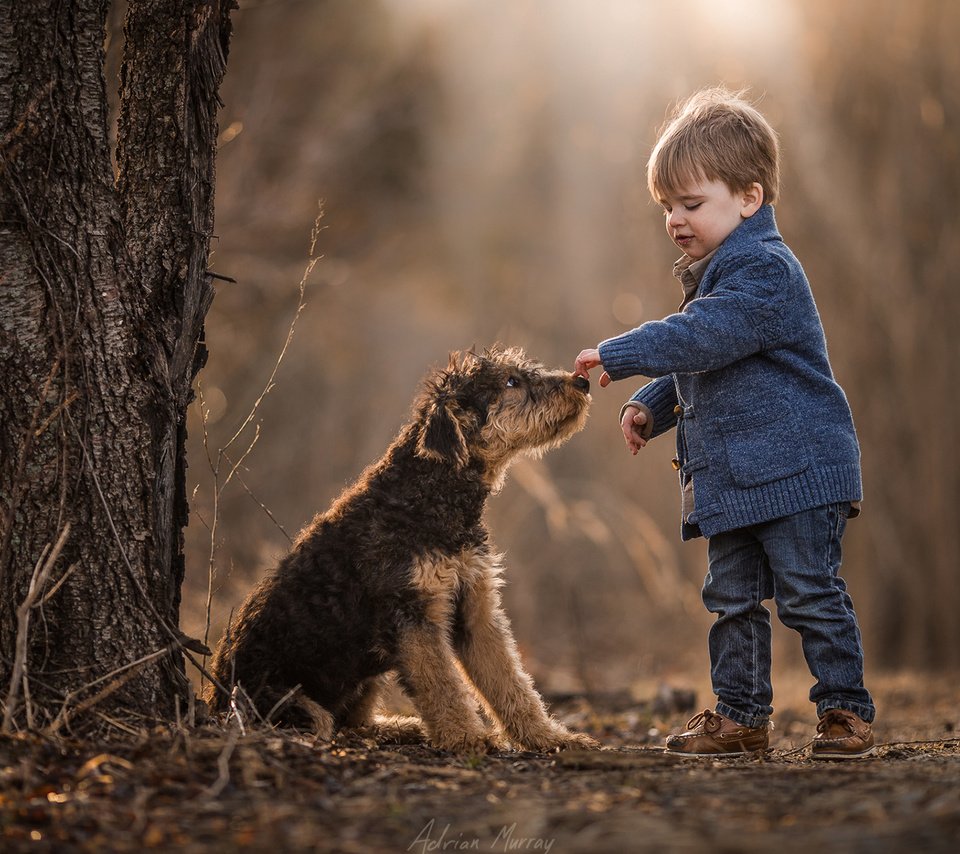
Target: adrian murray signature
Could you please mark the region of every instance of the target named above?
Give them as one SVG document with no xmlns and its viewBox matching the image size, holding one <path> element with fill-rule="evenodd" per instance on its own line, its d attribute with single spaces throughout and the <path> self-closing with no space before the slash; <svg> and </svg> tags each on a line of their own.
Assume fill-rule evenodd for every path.
<svg viewBox="0 0 960 854">
<path fill-rule="evenodd" d="M 434 852 L 489 851 L 517 852 L 526 851 L 550 852 L 555 842 L 555 838 L 548 838 L 518 835 L 516 823 L 502 826 L 488 844 L 481 844 L 481 838 L 466 836 L 462 833 L 453 833 L 449 823 L 439 828 L 435 819 L 431 819 L 421 830 L 406 850 L 427 854 Z"/>
</svg>

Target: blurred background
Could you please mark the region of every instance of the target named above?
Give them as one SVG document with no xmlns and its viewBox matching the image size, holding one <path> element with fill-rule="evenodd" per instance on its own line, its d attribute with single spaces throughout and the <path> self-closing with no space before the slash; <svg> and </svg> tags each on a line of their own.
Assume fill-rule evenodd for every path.
<svg viewBox="0 0 960 854">
<path fill-rule="evenodd" d="M 211 357 L 202 377 L 207 443 L 198 404 L 191 409 L 190 482 L 195 485 L 182 623 L 189 634 L 203 637 L 211 569 L 211 642 L 257 578 L 288 548 L 291 537 L 383 451 L 406 418 L 420 378 L 452 350 L 504 341 L 551 365 L 570 367 L 581 348 L 675 310 L 682 294 L 669 270 L 677 254 L 645 189 L 644 166 L 658 130 L 673 103 L 705 84 L 745 88 L 780 133 L 785 163 L 778 225 L 808 273 L 826 328 L 833 367 L 852 404 L 862 444 L 866 498 L 863 515 L 847 528 L 844 568 L 864 633 L 868 672 L 960 666 L 960 475 L 957 388 L 960 248 L 957 195 L 960 190 L 960 4 L 951 0 L 687 0 L 240 0 L 223 96 L 213 270 L 238 282 L 222 283 L 206 326 Z M 672 433 L 630 458 L 617 428 L 620 404 L 641 384 L 639 379 L 596 390 L 586 431 L 539 462 L 520 462 L 487 513 L 496 543 L 507 555 L 506 603 L 526 662 L 542 688 L 553 691 L 641 689 L 651 684 L 703 682 L 708 672 L 706 635 L 711 619 L 698 600 L 707 556 L 703 540 L 681 545 Z M 269 382 L 298 305 L 319 204 L 324 211 L 295 334 L 266 396 L 217 468 L 217 459 Z M 778 628 L 774 660 L 783 669 L 802 667 L 798 637 Z M 229 483 L 223 482 L 260 430 L 258 439 Z"/>
</svg>

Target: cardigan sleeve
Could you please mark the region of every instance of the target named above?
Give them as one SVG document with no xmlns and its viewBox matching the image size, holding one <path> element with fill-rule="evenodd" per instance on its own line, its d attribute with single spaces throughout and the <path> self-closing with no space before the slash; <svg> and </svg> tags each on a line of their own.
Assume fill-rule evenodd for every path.
<svg viewBox="0 0 960 854">
<path fill-rule="evenodd" d="M 692 300 L 681 313 L 673 314 L 662 320 L 648 322 L 629 332 L 602 342 L 599 347 L 603 367 L 614 381 L 635 375 L 659 377 L 674 373 L 698 373 L 720 369 L 777 343 L 783 333 L 782 312 L 790 290 L 789 271 L 781 259 L 769 256 L 744 263 L 743 259 L 731 258 L 724 265 L 730 272 L 721 271 L 715 288 L 708 295 Z"/>
</svg>

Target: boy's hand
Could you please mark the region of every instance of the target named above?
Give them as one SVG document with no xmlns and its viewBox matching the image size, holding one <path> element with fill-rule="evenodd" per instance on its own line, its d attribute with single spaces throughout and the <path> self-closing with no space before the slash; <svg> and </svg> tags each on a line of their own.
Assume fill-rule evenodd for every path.
<svg viewBox="0 0 960 854">
<path fill-rule="evenodd" d="M 639 408 L 628 404 L 624 409 L 624 413 L 621 422 L 621 428 L 629 451 L 634 455 L 647 444 L 648 439 L 644 437 L 645 429 L 647 422 L 647 414 Z"/>
<path fill-rule="evenodd" d="M 589 372 L 591 369 L 602 365 L 600 358 L 599 349 L 583 349 L 578 356 L 575 363 L 574 375 L 580 376 L 589 379 Z M 599 383 L 601 387 L 605 387 L 610 384 L 611 378 L 605 370 L 600 377 Z"/>
</svg>

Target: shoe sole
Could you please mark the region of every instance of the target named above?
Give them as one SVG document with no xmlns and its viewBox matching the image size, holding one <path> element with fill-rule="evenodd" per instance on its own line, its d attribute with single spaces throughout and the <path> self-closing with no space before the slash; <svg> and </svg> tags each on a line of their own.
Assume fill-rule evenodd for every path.
<svg viewBox="0 0 960 854">
<path fill-rule="evenodd" d="M 871 757 L 875 752 L 877 747 L 873 746 L 867 750 L 857 753 L 831 752 L 811 752 L 811 758 L 818 760 L 856 760 Z"/>
<path fill-rule="evenodd" d="M 663 752 L 672 756 L 699 758 L 734 758 L 750 756 L 767 753 L 771 748 L 765 748 L 751 751 L 729 752 L 694 753 L 675 750 L 664 747 Z"/>
</svg>

